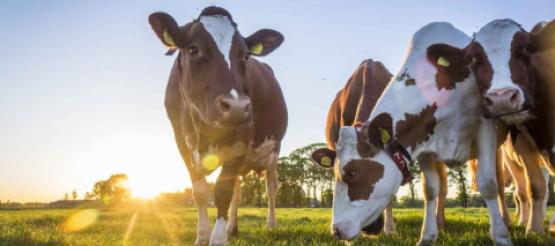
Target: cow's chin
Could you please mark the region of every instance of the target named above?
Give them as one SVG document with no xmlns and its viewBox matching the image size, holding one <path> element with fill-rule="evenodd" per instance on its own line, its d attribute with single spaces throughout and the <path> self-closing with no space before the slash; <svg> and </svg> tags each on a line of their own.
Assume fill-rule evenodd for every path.
<svg viewBox="0 0 555 246">
<path fill-rule="evenodd" d="M 529 110 L 525 109 L 524 110 L 518 111 L 516 112 L 503 114 L 495 117 L 497 119 L 508 125 L 515 125 L 520 124 L 528 120 L 533 118 L 532 115 Z"/>
<path fill-rule="evenodd" d="M 362 231 L 366 234 L 371 235 L 375 235 L 380 234 L 384 226 L 384 221 L 383 214 L 382 214 L 373 222 L 369 225 L 363 228 Z"/>
</svg>

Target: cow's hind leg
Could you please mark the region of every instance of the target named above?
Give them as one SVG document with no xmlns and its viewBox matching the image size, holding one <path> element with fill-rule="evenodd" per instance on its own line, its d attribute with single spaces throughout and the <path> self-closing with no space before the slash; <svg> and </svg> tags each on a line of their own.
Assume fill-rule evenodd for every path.
<svg viewBox="0 0 555 246">
<path fill-rule="evenodd" d="M 505 200 L 505 183 L 506 181 L 505 174 L 503 166 L 504 161 L 503 158 L 503 150 L 500 148 L 498 148 L 496 154 L 496 172 L 497 176 L 498 194 L 498 204 L 502 213 L 502 216 L 504 221 L 507 226 L 511 226 L 511 220 L 507 204 Z"/>
<path fill-rule="evenodd" d="M 439 230 L 444 228 L 445 218 L 444 212 L 445 208 L 445 204 L 447 197 L 448 191 L 447 176 L 447 172 L 444 164 L 439 162 L 436 162 L 436 168 L 438 173 L 440 188 L 439 186 L 438 204 L 437 202 L 436 217 Z"/>
<path fill-rule="evenodd" d="M 528 195 L 531 202 L 531 213 L 528 222 L 526 232 L 527 234 L 532 233 L 544 233 L 543 225 L 543 221 L 545 217 L 545 200 L 547 182 L 544 177 L 540 163 L 540 157 L 539 152 L 535 146 L 535 144 L 529 135 L 525 132 L 521 132 L 517 137 L 514 146 L 515 150 L 521 155 L 524 162 Z"/>
<path fill-rule="evenodd" d="M 275 215 L 275 200 L 278 188 L 278 182 L 277 159 L 277 154 L 272 154 L 269 161 L 267 168 L 266 175 L 266 187 L 268 202 L 268 206 L 267 225 L 269 229 L 275 229 L 277 226 Z"/>
<path fill-rule="evenodd" d="M 215 201 L 217 209 L 217 214 L 216 221 L 210 240 L 210 245 L 218 246 L 223 245 L 228 245 L 228 237 L 227 228 L 228 216 L 228 212 L 233 195 L 234 192 L 235 182 L 237 178 L 237 173 L 234 165 L 230 164 L 224 164 L 215 185 Z"/>
<path fill-rule="evenodd" d="M 232 199 L 230 209 L 230 213 L 229 222 L 227 228 L 227 230 L 228 234 L 233 235 L 237 235 L 238 233 L 237 217 L 238 215 L 238 208 L 240 204 L 241 198 L 241 190 L 240 185 L 241 181 L 238 177 L 235 182 L 235 185 Z"/>
<path fill-rule="evenodd" d="M 496 169 L 496 152 L 497 148 L 496 137 L 496 131 L 494 121 L 482 118 L 477 134 L 478 156 L 478 161 L 477 182 L 480 193 L 486 204 L 488 209 L 490 222 L 490 233 L 492 238 L 497 245 L 512 245 L 509 232 L 500 212 L 498 201 L 498 191 Z"/>
<path fill-rule="evenodd" d="M 438 232 L 436 217 L 437 202 L 437 198 L 439 194 L 440 186 L 440 180 L 435 164 L 434 157 L 430 154 L 421 154 L 418 158 L 418 163 L 420 164 L 422 175 L 422 180 L 425 208 L 424 222 L 423 223 L 420 239 L 417 245 L 429 245 L 437 240 Z"/>
</svg>

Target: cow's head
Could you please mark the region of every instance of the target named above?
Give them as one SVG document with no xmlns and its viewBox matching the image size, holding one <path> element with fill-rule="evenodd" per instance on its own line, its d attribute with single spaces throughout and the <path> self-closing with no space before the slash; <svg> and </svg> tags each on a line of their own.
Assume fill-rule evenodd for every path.
<svg viewBox="0 0 555 246">
<path fill-rule="evenodd" d="M 216 7 L 209 7 L 204 9 L 198 18 L 187 24 L 180 27 L 170 15 L 160 12 L 154 13 L 149 16 L 149 21 L 154 31 L 159 38 L 170 50 L 168 54 L 179 51 L 172 73 L 179 82 L 180 93 L 186 105 L 204 121 L 217 127 L 236 127 L 251 123 L 253 117 L 249 89 L 245 84 L 248 60 L 251 55 L 262 56 L 269 54 L 283 42 L 283 36 L 277 31 L 266 29 L 259 30 L 245 39 L 237 30 L 237 26 L 229 12 L 222 8 Z"/>
<path fill-rule="evenodd" d="M 383 224 L 382 215 L 383 210 L 397 192 L 403 180 L 403 174 L 388 152 L 384 149 L 390 135 L 392 124 L 391 117 L 386 114 L 382 114 L 363 127 L 354 127 L 350 126 L 341 128 L 339 140 L 336 144 L 336 151 L 326 148 L 315 150 L 312 154 L 312 159 L 322 167 L 333 169 L 335 173 L 335 185 L 333 203 L 332 234 L 338 239 L 351 240 L 357 237 L 363 231 L 372 233 L 379 232 Z"/>
<path fill-rule="evenodd" d="M 515 124 L 523 122 L 532 116 L 528 110 L 534 105 L 533 98 L 535 87 L 533 69 L 530 62 L 531 56 L 536 52 L 551 48 L 547 36 L 555 30 L 555 24 L 550 28 L 545 28 L 541 31 L 536 33 L 530 33 L 521 28 L 519 24 L 509 19 L 492 21 L 475 33 L 473 41 L 466 47 L 462 49 L 443 44 L 435 44 L 428 48 L 428 59 L 438 67 L 438 74 L 445 73 L 450 74 L 461 69 L 465 66 L 469 66 L 474 73 L 480 90 L 483 96 L 484 116 L 491 118 L 499 118 L 509 124 Z"/>
</svg>

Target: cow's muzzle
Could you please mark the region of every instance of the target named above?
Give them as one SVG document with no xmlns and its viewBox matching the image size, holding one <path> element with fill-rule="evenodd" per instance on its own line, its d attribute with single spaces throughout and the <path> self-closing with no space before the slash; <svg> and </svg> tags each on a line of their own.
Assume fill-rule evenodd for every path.
<svg viewBox="0 0 555 246">
<path fill-rule="evenodd" d="M 252 120 L 252 106 L 250 98 L 245 96 L 240 96 L 236 97 L 229 95 L 224 96 L 218 96 L 215 101 L 217 108 L 221 115 L 221 119 L 219 122 L 220 125 L 228 127 L 232 127 L 248 123 Z"/>
</svg>

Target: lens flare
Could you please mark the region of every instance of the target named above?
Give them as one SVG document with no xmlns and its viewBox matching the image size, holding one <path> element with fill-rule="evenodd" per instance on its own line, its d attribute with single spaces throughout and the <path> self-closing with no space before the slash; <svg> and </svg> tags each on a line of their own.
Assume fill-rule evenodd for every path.
<svg viewBox="0 0 555 246">
<path fill-rule="evenodd" d="M 62 230 L 65 232 L 74 232 L 82 230 L 88 227 L 94 223 L 98 218 L 99 214 L 97 210 L 95 209 L 85 209 L 73 214 L 66 219 L 62 226 Z"/>
<path fill-rule="evenodd" d="M 213 154 L 208 154 L 210 155 L 206 155 L 202 160 L 202 164 L 205 169 L 211 171 L 215 170 L 220 164 L 220 160 L 219 157 Z"/>
</svg>

